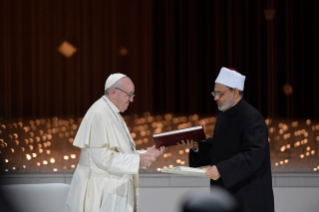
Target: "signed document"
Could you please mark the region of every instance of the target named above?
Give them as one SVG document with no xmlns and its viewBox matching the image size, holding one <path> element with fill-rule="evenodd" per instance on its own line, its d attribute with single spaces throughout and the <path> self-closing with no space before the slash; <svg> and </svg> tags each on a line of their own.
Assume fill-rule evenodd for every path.
<svg viewBox="0 0 319 212">
<path fill-rule="evenodd" d="M 203 169 L 197 168 L 195 168 L 183 166 L 175 166 L 177 167 L 167 168 L 163 168 L 162 171 L 163 172 L 171 173 L 176 174 L 186 175 L 190 176 L 205 177 L 206 177 L 206 172 L 208 171 Z"/>
</svg>

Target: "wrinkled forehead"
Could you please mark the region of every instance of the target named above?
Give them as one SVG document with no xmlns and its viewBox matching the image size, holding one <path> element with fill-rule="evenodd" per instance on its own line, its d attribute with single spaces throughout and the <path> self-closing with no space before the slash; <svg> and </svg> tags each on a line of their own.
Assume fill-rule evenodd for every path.
<svg viewBox="0 0 319 212">
<path fill-rule="evenodd" d="M 126 88 L 128 92 L 134 92 L 135 88 L 134 84 L 130 78 L 126 77 L 125 77 L 121 79 L 120 78 L 121 82 L 120 84 L 122 88 Z"/>
<path fill-rule="evenodd" d="M 228 87 L 219 83 L 215 83 L 214 90 L 215 92 L 220 91 L 224 91 L 228 89 Z"/>
</svg>

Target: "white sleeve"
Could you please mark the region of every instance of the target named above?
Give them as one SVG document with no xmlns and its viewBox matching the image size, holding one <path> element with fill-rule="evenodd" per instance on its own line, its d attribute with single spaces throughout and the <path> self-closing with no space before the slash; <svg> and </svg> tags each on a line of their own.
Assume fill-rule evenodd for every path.
<svg viewBox="0 0 319 212">
<path fill-rule="evenodd" d="M 199 149 L 199 146 L 196 150 L 192 150 L 193 152 L 198 153 Z"/>
<path fill-rule="evenodd" d="M 89 152 L 90 156 L 95 164 L 97 166 L 100 168 L 110 172 L 120 173 L 133 174 L 137 174 L 138 172 L 140 162 L 140 158 L 139 154 L 129 153 L 122 153 L 118 152 L 114 149 L 106 147 L 94 148 L 95 147 L 91 148 L 87 148 Z"/>
</svg>

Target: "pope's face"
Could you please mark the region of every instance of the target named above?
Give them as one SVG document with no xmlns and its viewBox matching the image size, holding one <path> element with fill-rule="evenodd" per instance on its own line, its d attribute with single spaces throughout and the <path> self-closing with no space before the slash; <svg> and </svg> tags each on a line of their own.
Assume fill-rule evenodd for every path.
<svg viewBox="0 0 319 212">
<path fill-rule="evenodd" d="M 131 97 L 128 95 L 134 94 L 135 90 L 134 84 L 133 83 L 129 78 L 125 77 L 126 78 L 122 78 L 121 81 L 120 85 L 117 87 L 115 96 L 114 100 L 114 104 L 118 107 L 121 112 L 122 112 L 126 111 L 130 103 L 133 102 L 133 98 L 135 97 Z"/>
<path fill-rule="evenodd" d="M 217 83 L 215 83 L 215 86 L 214 91 L 216 95 L 215 94 L 214 100 L 217 102 L 218 108 L 221 111 L 225 111 L 231 107 L 234 101 L 232 91 L 227 87 L 221 84 Z"/>
</svg>

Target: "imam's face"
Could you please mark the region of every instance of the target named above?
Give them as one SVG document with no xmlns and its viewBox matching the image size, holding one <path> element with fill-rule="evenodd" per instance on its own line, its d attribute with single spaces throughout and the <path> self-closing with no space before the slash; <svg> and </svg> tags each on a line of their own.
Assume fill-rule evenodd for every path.
<svg viewBox="0 0 319 212">
<path fill-rule="evenodd" d="M 233 97 L 233 93 L 232 92 L 229 88 L 224 85 L 217 83 L 215 83 L 215 87 L 214 89 L 215 95 L 214 99 L 216 102 L 219 110 L 221 111 L 225 111 L 231 107 L 234 101 Z"/>
</svg>

